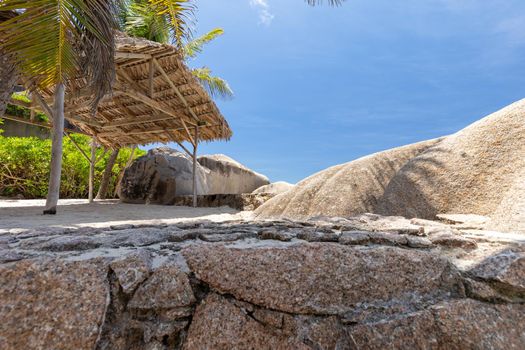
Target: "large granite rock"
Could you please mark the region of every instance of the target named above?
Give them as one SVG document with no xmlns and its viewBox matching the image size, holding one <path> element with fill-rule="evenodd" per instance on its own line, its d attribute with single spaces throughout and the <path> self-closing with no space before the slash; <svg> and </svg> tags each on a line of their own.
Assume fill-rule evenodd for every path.
<svg viewBox="0 0 525 350">
<path fill-rule="evenodd" d="M 306 344 L 289 337 L 277 331 L 265 326 L 248 315 L 237 306 L 216 294 L 212 294 L 202 302 L 197 309 L 194 316 L 194 320 L 189 330 L 188 337 L 183 349 L 187 350 L 214 349 L 266 349 L 271 350 L 276 349 L 310 349 Z"/>
<path fill-rule="evenodd" d="M 250 193 L 261 186 L 269 184 L 268 178 L 249 169 L 238 162 L 225 155 L 219 154 L 215 155 L 206 155 L 198 157 L 198 163 L 207 169 L 207 181 L 209 188 L 207 194 L 235 194 Z"/>
<path fill-rule="evenodd" d="M 145 156 L 136 159 L 125 171 L 119 187 L 119 197 L 123 202 L 130 203 L 162 204 L 171 205 L 176 204 L 186 196 L 193 195 L 193 166 L 192 159 L 185 154 L 166 147 L 151 149 Z M 269 183 L 267 178 L 247 168 L 229 157 L 222 155 L 210 155 L 198 157 L 196 184 L 198 196 L 208 195 L 249 194 L 254 190 Z"/>
<path fill-rule="evenodd" d="M 434 218 L 440 213 L 459 214 L 474 214 L 488 216 L 493 219 L 488 228 L 525 233 L 525 132 L 525 100 L 521 100 L 472 124 L 459 132 L 439 140 L 433 140 L 382 152 L 324 170 L 302 181 L 293 189 L 270 200 L 259 208 L 256 212 L 258 218 L 282 218 L 303 219 L 319 216 L 339 216 L 346 217 L 368 212 L 386 215 L 399 215 L 410 218 Z"/>
<path fill-rule="evenodd" d="M 525 305 L 493 305 L 467 299 L 442 303 L 423 311 L 407 315 L 396 319 L 360 325 L 351 329 L 350 333 L 357 349 L 455 349 L 511 349 L 515 350 L 522 349 L 525 345 L 525 321 L 521 316 L 525 311 Z"/>
<path fill-rule="evenodd" d="M 398 170 L 414 157 L 440 141 L 438 140 L 431 140 L 373 154 L 348 163 L 332 167 L 313 175 L 298 183 L 293 189 L 275 197 L 260 207 L 256 212 L 258 218 L 280 218 L 305 219 L 317 216 L 340 216 L 345 217 L 370 212 L 375 212 L 386 187 Z"/>
<path fill-rule="evenodd" d="M 192 161 L 187 155 L 167 147 L 161 147 L 149 151 L 146 155 L 135 160 L 125 171 L 119 187 L 119 197 L 123 202 L 130 203 L 165 204 L 173 204 L 175 200 L 175 196 L 193 194 L 193 166 Z M 197 194 L 207 194 L 208 190 L 206 174 L 206 170 L 201 166 L 197 166 Z"/>
<path fill-rule="evenodd" d="M 357 304 L 365 304 L 372 308 L 386 301 L 409 308 L 431 298 L 438 299 L 450 294 L 461 295 L 462 288 L 457 271 L 445 260 L 426 252 L 412 251 L 391 247 L 369 248 L 357 248 L 328 243 L 323 244 L 313 243 L 309 244 L 292 245 L 285 248 L 264 247 L 247 249 L 215 245 L 192 247 L 183 251 L 191 270 L 195 272 L 196 276 L 220 292 L 233 295 L 237 298 L 271 309 L 300 314 L 344 314 L 355 310 Z"/>
<path fill-rule="evenodd" d="M 522 349 L 525 344 L 525 285 L 523 281 L 525 240 L 511 238 L 520 236 L 471 229 L 465 234 L 454 224 L 372 215 L 361 215 L 353 218 L 320 218 L 306 222 L 288 221 L 235 221 L 220 223 L 193 220 L 172 225 L 158 223 L 117 225 L 106 228 L 61 228 L 45 227 L 29 230 L 14 229 L 0 233 L 0 349 L 94 349 L 98 350 L 183 349 Z M 434 238 L 447 231 L 458 237 L 475 241 L 473 245 L 444 243 Z M 4 263 L 3 254 L 18 261 Z"/>
<path fill-rule="evenodd" d="M 514 192 L 520 188 L 523 196 L 523 176 L 525 168 L 525 100 L 521 100 L 472 124 L 464 129 L 446 138 L 423 153 L 409 161 L 391 180 L 386 188 L 378 210 L 379 214 L 398 215 L 413 217 L 431 218 L 440 213 L 451 213 L 492 215 L 507 197 L 516 198 Z M 511 200 L 511 205 L 504 208 L 510 211 L 525 211 L 523 198 L 519 201 Z"/>
<path fill-rule="evenodd" d="M 262 186 L 258 188 L 251 193 L 256 194 L 264 194 L 268 193 L 277 195 L 288 191 L 292 189 L 296 186 L 295 185 L 282 181 L 278 181 L 280 182 L 271 183 L 267 185 Z"/>
<path fill-rule="evenodd" d="M 94 260 L 83 262 L 66 262 L 62 260 L 38 259 L 0 265 L 0 348 L 6 350 L 33 349 L 95 349 L 109 302 L 109 288 L 106 282 L 107 269 L 101 260 Z"/>
<path fill-rule="evenodd" d="M 523 167 L 521 174 L 516 175 L 514 183 L 506 192 L 502 200 L 495 210 L 491 215 L 492 219 L 487 228 L 498 231 L 511 232 L 525 233 L 525 167 Z"/>
</svg>

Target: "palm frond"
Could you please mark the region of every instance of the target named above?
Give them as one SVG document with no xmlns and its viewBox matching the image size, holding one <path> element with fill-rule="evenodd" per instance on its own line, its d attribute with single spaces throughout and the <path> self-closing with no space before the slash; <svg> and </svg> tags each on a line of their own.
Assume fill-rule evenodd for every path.
<svg viewBox="0 0 525 350">
<path fill-rule="evenodd" d="M 45 88 L 63 82 L 82 71 L 96 94 L 94 100 L 95 104 L 110 88 L 114 73 L 114 55 L 113 30 L 116 26 L 116 15 L 118 0 L 5 0 L 0 3 L 0 11 L 18 11 L 19 15 L 0 24 L 0 33 L 4 39 L 0 45 L 1 49 L 13 55 L 13 62 L 28 81 L 40 88 Z"/>
<path fill-rule="evenodd" d="M 183 48 L 184 56 L 187 58 L 194 58 L 203 51 L 204 46 L 218 37 L 224 34 L 224 30 L 221 28 L 216 28 L 203 35 L 198 38 L 191 40 L 185 44 Z"/>
<path fill-rule="evenodd" d="M 223 79 L 217 76 L 213 76 L 211 70 L 207 67 L 192 69 L 192 74 L 198 79 L 201 84 L 209 94 L 213 97 L 218 97 L 222 98 L 227 99 L 233 98 L 234 93 L 227 82 Z"/>
<path fill-rule="evenodd" d="M 162 7 L 157 5 L 153 5 L 146 1 L 135 1 L 128 6 L 125 22 L 125 31 L 130 35 L 136 37 L 141 37 L 155 42 L 168 43 L 170 40 L 171 25 L 167 16 L 161 16 L 157 14 L 162 11 Z"/>
<path fill-rule="evenodd" d="M 149 0 L 150 4 L 157 7 L 159 9 L 157 13 L 158 16 L 168 16 L 168 21 L 171 25 L 171 29 L 176 46 L 182 47 L 183 43 L 183 39 L 190 40 L 192 33 L 191 28 L 194 21 L 194 15 L 195 7 L 191 0 Z"/>
<path fill-rule="evenodd" d="M 343 2 L 347 0 L 326 0 L 327 3 L 331 6 L 338 6 L 342 5 Z M 326 1 L 323 0 L 306 0 L 306 1 L 309 5 L 314 6 L 322 4 Z"/>
</svg>

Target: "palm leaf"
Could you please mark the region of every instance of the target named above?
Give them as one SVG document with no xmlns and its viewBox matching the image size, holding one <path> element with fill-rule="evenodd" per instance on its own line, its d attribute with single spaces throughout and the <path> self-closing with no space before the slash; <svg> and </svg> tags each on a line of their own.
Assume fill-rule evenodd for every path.
<svg viewBox="0 0 525 350">
<path fill-rule="evenodd" d="M 125 21 L 125 31 L 130 35 L 136 37 L 141 37 L 155 42 L 168 43 L 170 40 L 171 25 L 167 16 L 161 16 L 157 14 L 162 12 L 162 7 L 157 5 L 153 5 L 146 1 L 136 1 L 128 5 Z"/>
<path fill-rule="evenodd" d="M 175 42 L 181 48 L 183 39 L 187 40 L 191 38 L 191 26 L 194 21 L 194 14 L 195 6 L 193 5 L 191 0 L 149 0 L 150 4 L 157 7 L 158 9 L 157 15 L 162 16 L 168 16 L 168 21 L 171 25 L 171 28 Z"/>
<path fill-rule="evenodd" d="M 326 0 L 330 6 L 338 6 L 342 4 L 342 3 L 347 0 Z M 325 3 L 324 2 L 323 0 L 306 0 L 307 3 L 312 6 L 313 6 Z"/>
<path fill-rule="evenodd" d="M 116 11 L 119 0 L 5 0 L 0 3 L 0 11 L 18 11 L 19 15 L 0 24 L 0 33 L 4 39 L 0 45 L 1 49 L 12 54 L 14 63 L 29 83 L 41 89 L 50 87 L 58 83 L 67 82 L 68 78 L 76 77 L 81 71 L 96 94 L 94 100 L 95 104 L 110 89 L 114 73 L 114 53 L 113 30 L 116 26 Z"/>
<path fill-rule="evenodd" d="M 185 44 L 183 48 L 184 56 L 187 58 L 194 58 L 202 52 L 204 46 L 218 37 L 224 34 L 224 30 L 221 28 L 216 28 L 198 38 L 191 40 Z"/>
<path fill-rule="evenodd" d="M 201 84 L 209 94 L 213 97 L 219 97 L 228 99 L 234 97 L 234 93 L 227 82 L 223 79 L 217 76 L 213 76 L 211 70 L 206 67 L 192 69 L 192 74 L 198 79 Z"/>
</svg>

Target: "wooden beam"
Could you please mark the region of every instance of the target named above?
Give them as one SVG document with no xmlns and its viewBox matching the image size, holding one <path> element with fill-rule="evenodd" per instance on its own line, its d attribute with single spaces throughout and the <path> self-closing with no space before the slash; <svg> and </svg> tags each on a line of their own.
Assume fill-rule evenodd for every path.
<svg viewBox="0 0 525 350">
<path fill-rule="evenodd" d="M 45 113 L 46 113 L 51 120 L 54 119 L 53 111 L 52 110 L 49 106 L 45 100 L 40 94 L 39 92 L 35 90 L 33 93 L 34 96 L 39 105 L 41 106 L 44 112 Z"/>
<path fill-rule="evenodd" d="M 45 128 L 50 129 L 51 129 L 53 124 L 36 121 L 31 121 L 27 119 L 21 117 L 13 116 L 6 114 L 0 118 L 1 119 L 5 119 L 26 124 Z M 64 130 L 71 133 L 77 133 L 87 135 L 90 135 L 80 130 L 76 130 L 65 128 Z"/>
<path fill-rule="evenodd" d="M 97 134 L 99 137 L 104 138 L 116 136 L 124 134 L 127 135 L 135 135 L 153 133 L 165 132 L 166 130 L 177 131 L 182 131 L 186 129 L 184 128 L 178 128 L 174 129 L 170 128 L 164 128 L 151 129 L 145 130 L 141 129 L 126 131 L 127 132 L 120 131 L 102 132 Z M 209 125 L 199 126 L 199 128 L 208 128 L 221 126 L 223 124 L 212 124 L 214 125 Z M 193 138 L 192 136 L 192 140 L 193 142 Z"/>
<path fill-rule="evenodd" d="M 148 123 L 167 120 L 174 119 L 180 119 L 180 118 L 169 115 L 163 114 L 165 115 L 156 115 L 139 119 L 131 120 L 125 120 L 105 123 L 103 126 L 105 128 L 122 126 L 140 124 Z M 137 118 L 140 116 L 136 116 Z"/>
<path fill-rule="evenodd" d="M 185 122 L 181 118 L 181 120 L 183 127 L 186 132 L 190 142 L 195 148 L 196 146 L 196 140 L 194 140 Z"/>
<path fill-rule="evenodd" d="M 122 69 L 117 69 L 117 77 L 118 77 L 124 80 L 134 89 L 138 92 L 144 91 L 143 90 L 143 88 L 132 78 Z"/>
<path fill-rule="evenodd" d="M 90 126 L 102 128 L 103 124 L 95 120 L 88 120 L 84 118 L 72 115 L 69 115 L 69 116 L 65 118 L 68 119 L 85 124 L 89 125 Z M 72 111 L 68 111 L 69 113 L 74 112 Z"/>
<path fill-rule="evenodd" d="M 34 107 L 30 105 L 32 104 L 26 102 L 15 99 L 11 97 L 8 103 L 9 104 L 25 108 L 31 109 L 35 108 Z"/>
<path fill-rule="evenodd" d="M 81 153 L 86 159 L 89 163 L 91 161 L 90 158 L 84 151 L 70 135 L 69 133 L 65 132 L 64 131 L 64 135 L 66 135 L 74 145 Z"/>
<path fill-rule="evenodd" d="M 161 74 L 175 92 L 190 114 L 196 121 L 199 121 L 199 119 L 177 87 L 170 78 L 165 71 L 158 61 L 154 58 L 152 60 L 155 64 L 157 68 L 161 73 Z"/>
<path fill-rule="evenodd" d="M 115 58 L 119 59 L 151 59 L 152 57 L 151 55 L 142 53 L 134 53 L 121 51 L 117 51 L 115 54 Z"/>
<path fill-rule="evenodd" d="M 174 142 L 178 144 L 176 145 L 178 145 L 185 151 L 188 156 L 192 157 L 192 153 L 180 142 L 176 141 Z M 168 132 L 173 139 L 175 139 L 175 135 L 168 131 Z"/>
<path fill-rule="evenodd" d="M 163 105 L 157 101 L 152 99 L 140 92 L 127 87 L 120 85 L 122 84 L 117 84 L 116 88 L 128 96 L 132 98 L 142 102 L 146 104 L 152 108 L 172 116 L 176 118 L 180 118 L 176 111 L 169 107 Z"/>
<path fill-rule="evenodd" d="M 154 90 L 154 81 L 155 67 L 153 59 L 151 59 L 149 63 L 149 97 L 152 98 L 153 98 Z"/>
</svg>

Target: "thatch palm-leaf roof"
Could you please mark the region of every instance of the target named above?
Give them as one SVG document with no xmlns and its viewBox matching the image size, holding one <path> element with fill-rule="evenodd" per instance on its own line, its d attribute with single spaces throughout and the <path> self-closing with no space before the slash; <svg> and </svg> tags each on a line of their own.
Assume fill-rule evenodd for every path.
<svg viewBox="0 0 525 350">
<path fill-rule="evenodd" d="M 92 97 L 84 78 L 74 79 L 68 82 L 65 104 L 65 119 L 86 133 L 97 137 L 98 141 L 106 146 L 119 147 L 135 144 L 178 142 L 188 141 L 194 143 L 194 129 L 199 126 L 198 141 L 228 140 L 232 135 L 230 127 L 208 94 L 186 66 L 179 50 L 174 46 L 153 42 L 139 38 L 134 38 L 118 33 L 116 40 L 116 79 L 113 85 L 113 92 L 105 96 L 98 106 L 97 111 L 94 115 L 91 106 Z M 48 100 L 53 97 L 50 90 L 43 95 Z"/>
</svg>

